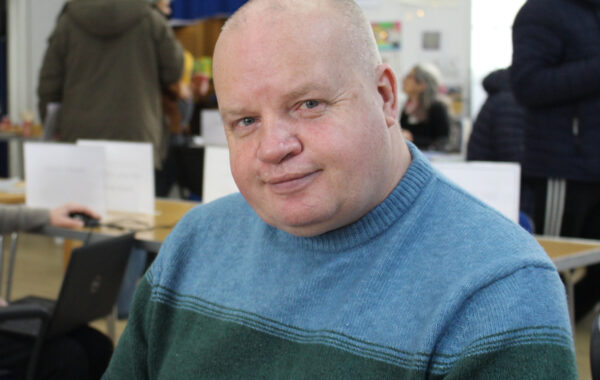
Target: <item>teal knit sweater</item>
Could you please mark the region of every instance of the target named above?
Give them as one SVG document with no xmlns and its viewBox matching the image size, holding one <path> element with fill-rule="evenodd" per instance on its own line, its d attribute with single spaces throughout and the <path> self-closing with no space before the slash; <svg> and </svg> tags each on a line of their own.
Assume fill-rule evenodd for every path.
<svg viewBox="0 0 600 380">
<path fill-rule="evenodd" d="M 403 179 L 386 200 L 357 222 L 316 237 L 296 237 L 263 223 L 239 194 L 195 208 L 183 218 L 165 242 L 157 258 L 137 290 L 130 318 L 104 379 L 232 379 L 236 378 L 311 379 L 421 378 L 484 379 L 575 379 L 576 373 L 573 346 L 563 287 L 552 263 L 534 239 L 519 227 L 461 190 L 437 173 L 417 150 L 411 147 L 413 162 Z"/>
</svg>

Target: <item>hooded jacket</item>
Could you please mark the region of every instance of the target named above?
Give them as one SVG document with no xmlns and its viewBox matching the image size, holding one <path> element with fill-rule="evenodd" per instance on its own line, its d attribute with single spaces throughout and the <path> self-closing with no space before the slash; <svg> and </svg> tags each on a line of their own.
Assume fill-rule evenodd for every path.
<svg viewBox="0 0 600 380">
<path fill-rule="evenodd" d="M 487 99 L 481 108 L 473 126 L 467 149 L 467 160 L 498 161 L 521 162 L 524 145 L 524 132 L 526 127 L 525 114 L 525 109 L 518 104 L 510 88 L 509 73 L 508 69 L 501 69 L 488 74 L 484 79 L 482 84 L 488 95 Z"/>
<path fill-rule="evenodd" d="M 528 0 L 518 13 L 513 26 L 513 58 L 511 70 L 511 83 L 517 100 L 527 108 L 527 123 L 525 137 L 525 150 L 523 162 L 523 175 L 530 177 L 548 177 L 579 181 L 600 182 L 600 0 Z"/>
<path fill-rule="evenodd" d="M 58 19 L 55 29 L 50 37 L 40 74 L 38 90 L 39 112 L 44 119 L 48 102 L 62 103 L 58 121 L 58 139 L 71 142 L 77 139 L 98 139 L 149 142 L 154 146 L 155 167 L 160 168 L 166 136 L 162 121 L 161 100 L 161 88 L 178 81 L 181 74 L 183 63 L 182 50 L 165 19 L 149 3 L 139 0 L 79 0 L 68 2 Z"/>
</svg>

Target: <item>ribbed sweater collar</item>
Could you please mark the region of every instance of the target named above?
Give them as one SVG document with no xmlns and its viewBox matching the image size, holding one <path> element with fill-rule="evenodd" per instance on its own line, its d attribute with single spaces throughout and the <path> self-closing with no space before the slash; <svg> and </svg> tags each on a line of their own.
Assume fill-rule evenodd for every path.
<svg viewBox="0 0 600 380">
<path fill-rule="evenodd" d="M 273 240 L 280 241 L 287 245 L 291 244 L 299 249 L 336 252 L 347 250 L 367 242 L 383 232 L 407 213 L 423 189 L 430 180 L 433 174 L 433 170 L 426 157 L 413 145 L 408 143 L 412 159 L 411 163 L 407 171 L 399 183 L 386 199 L 359 220 L 347 226 L 313 237 L 297 237 L 280 230 L 272 228 L 271 232 L 275 235 Z"/>
</svg>

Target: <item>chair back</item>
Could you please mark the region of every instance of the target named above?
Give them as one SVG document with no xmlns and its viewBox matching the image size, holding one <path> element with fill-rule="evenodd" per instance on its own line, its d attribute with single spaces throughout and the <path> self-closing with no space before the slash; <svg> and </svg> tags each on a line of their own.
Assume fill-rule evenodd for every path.
<svg viewBox="0 0 600 380">
<path fill-rule="evenodd" d="M 590 342 L 590 364 L 592 379 L 596 380 L 600 380 L 600 317 L 600 313 L 598 313 L 593 320 L 592 330 Z"/>
</svg>

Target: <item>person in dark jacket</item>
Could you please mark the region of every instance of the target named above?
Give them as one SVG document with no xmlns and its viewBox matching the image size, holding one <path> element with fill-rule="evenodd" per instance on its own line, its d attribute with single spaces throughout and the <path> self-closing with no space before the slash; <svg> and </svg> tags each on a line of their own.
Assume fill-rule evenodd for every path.
<svg viewBox="0 0 600 380">
<path fill-rule="evenodd" d="M 56 26 L 49 39 L 39 77 L 38 91 L 40 115 L 44 120 L 48 103 L 61 103 L 57 132 L 59 140 L 70 142 L 80 139 L 95 139 L 149 142 L 153 144 L 155 168 L 160 169 L 166 153 L 167 133 L 162 122 L 161 89 L 179 81 L 183 67 L 182 49 L 165 18 L 147 2 L 136 0 L 72 0 L 67 2 L 58 18 Z"/>
<path fill-rule="evenodd" d="M 516 98 L 527 110 L 527 123 L 525 133 L 525 149 L 522 164 L 524 189 L 532 194 L 534 201 L 531 213 L 537 226 L 544 226 L 538 233 L 600 239 L 600 0 L 528 0 L 519 11 L 513 25 L 513 57 L 511 71 L 511 83 Z M 576 285 L 576 319 L 585 314 L 600 297 L 600 271 L 598 267 L 589 267 L 587 276 Z"/>
<path fill-rule="evenodd" d="M 500 69 L 492 72 L 485 77 L 482 84 L 487 93 L 488 97 L 481 108 L 473 125 L 467 148 L 467 160 L 511 162 L 521 162 L 524 146 L 525 110 L 515 99 L 510 86 L 509 69 Z"/>
<path fill-rule="evenodd" d="M 516 100 L 510 87 L 509 70 L 505 68 L 493 71 L 485 77 L 482 84 L 487 93 L 488 97 L 481 108 L 473 125 L 467 148 L 467 161 L 521 162 L 524 148 L 524 133 L 526 121 L 525 110 Z M 534 232 L 534 226 L 530 216 L 524 210 L 531 210 L 530 204 L 531 200 L 527 197 L 527 193 L 521 190 L 519 224 L 530 232 Z"/>
<path fill-rule="evenodd" d="M 425 65 L 415 65 L 412 69 L 404 78 L 402 84 L 402 89 L 408 97 L 401 112 L 400 123 L 405 138 L 413 143 L 423 150 L 444 150 L 448 140 L 450 131 L 450 120 L 446 104 L 438 98 L 439 80 L 433 69 Z"/>
</svg>

